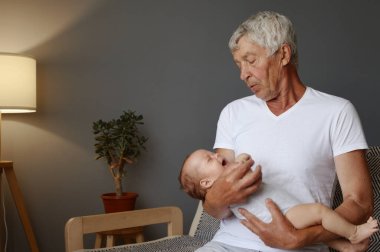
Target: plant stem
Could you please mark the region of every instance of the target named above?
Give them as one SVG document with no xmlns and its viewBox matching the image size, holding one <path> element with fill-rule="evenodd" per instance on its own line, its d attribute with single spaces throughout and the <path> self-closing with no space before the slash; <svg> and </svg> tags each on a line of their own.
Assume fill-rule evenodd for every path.
<svg viewBox="0 0 380 252">
<path fill-rule="evenodd" d="M 115 188 L 116 196 L 122 196 L 122 180 L 121 176 L 117 176 L 115 177 L 114 178 Z"/>
</svg>

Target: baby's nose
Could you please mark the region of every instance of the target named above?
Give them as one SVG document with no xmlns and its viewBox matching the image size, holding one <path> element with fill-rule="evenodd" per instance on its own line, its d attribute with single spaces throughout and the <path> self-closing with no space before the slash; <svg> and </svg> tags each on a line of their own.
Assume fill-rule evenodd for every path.
<svg viewBox="0 0 380 252">
<path fill-rule="evenodd" d="M 218 161 L 222 161 L 220 160 L 222 159 L 220 154 L 216 153 L 213 155 L 213 158 Z"/>
</svg>

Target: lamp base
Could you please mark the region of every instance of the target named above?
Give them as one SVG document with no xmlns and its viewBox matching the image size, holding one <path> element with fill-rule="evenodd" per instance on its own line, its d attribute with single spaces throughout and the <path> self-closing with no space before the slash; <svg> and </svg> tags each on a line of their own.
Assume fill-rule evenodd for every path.
<svg viewBox="0 0 380 252">
<path fill-rule="evenodd" d="M 0 161 L 0 175 L 2 177 L 3 169 L 14 201 L 18 211 L 19 216 L 23 225 L 24 230 L 26 234 L 28 240 L 29 246 L 32 252 L 39 252 L 35 236 L 25 207 L 24 200 L 15 175 L 13 167 L 13 161 Z M 0 251 L 4 248 L 1 246 Z"/>
</svg>

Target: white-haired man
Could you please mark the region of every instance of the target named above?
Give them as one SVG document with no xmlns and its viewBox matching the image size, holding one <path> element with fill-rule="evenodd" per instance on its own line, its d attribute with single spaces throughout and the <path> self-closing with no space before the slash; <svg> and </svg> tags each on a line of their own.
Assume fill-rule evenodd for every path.
<svg viewBox="0 0 380 252">
<path fill-rule="evenodd" d="M 227 171 L 218 178 L 207 194 L 204 203 L 205 210 L 215 217 L 222 219 L 220 228 L 213 240 L 198 251 L 263 251 L 267 252 L 282 251 L 329 251 L 325 243 L 340 237 L 326 231 L 319 225 L 299 230 L 295 229 L 286 219 L 275 203 L 269 199 L 256 204 L 266 204 L 271 214 L 271 223 L 265 223 L 243 208 L 240 213 L 247 219 L 241 222 L 236 218 L 225 217 L 230 205 L 244 202 L 248 196 L 258 190 L 262 181 L 273 185 L 295 196 L 302 203 L 318 202 L 326 205 L 330 205 L 336 173 L 342 188 L 344 202 L 335 210 L 342 216 L 353 223 L 359 224 L 368 219 L 373 210 L 371 183 L 365 158 L 364 150 L 368 148 L 359 118 L 352 104 L 347 100 L 320 92 L 302 83 L 297 72 L 298 60 L 295 33 L 292 24 L 288 18 L 278 13 L 268 11 L 258 13 L 242 23 L 232 35 L 229 44 L 234 60 L 240 70 L 240 76 L 254 95 L 237 100 L 227 105 L 220 114 L 214 148 L 225 157 L 231 160 L 240 153 L 248 153 L 263 169 L 248 173 L 253 161 Z M 357 251 L 364 251 L 368 245 L 368 241 L 357 246 Z"/>
</svg>

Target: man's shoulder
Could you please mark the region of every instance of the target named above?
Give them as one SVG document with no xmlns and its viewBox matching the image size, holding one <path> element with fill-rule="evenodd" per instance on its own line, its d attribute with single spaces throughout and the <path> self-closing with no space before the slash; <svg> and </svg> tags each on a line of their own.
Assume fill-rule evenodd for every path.
<svg viewBox="0 0 380 252">
<path fill-rule="evenodd" d="M 333 106 L 344 106 L 349 103 L 350 103 L 350 101 L 344 98 L 334 95 L 323 92 L 312 88 L 308 87 L 308 96 L 307 98 L 308 102 L 315 103 L 320 105 Z"/>
<path fill-rule="evenodd" d="M 234 109 L 235 108 L 239 108 L 243 106 L 247 106 L 258 105 L 263 102 L 264 101 L 262 101 L 254 95 L 250 95 L 250 96 L 243 97 L 232 101 L 228 103 L 225 107 L 226 108 Z"/>
</svg>

